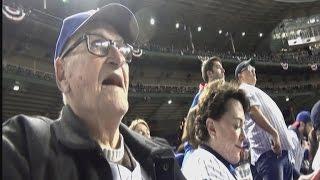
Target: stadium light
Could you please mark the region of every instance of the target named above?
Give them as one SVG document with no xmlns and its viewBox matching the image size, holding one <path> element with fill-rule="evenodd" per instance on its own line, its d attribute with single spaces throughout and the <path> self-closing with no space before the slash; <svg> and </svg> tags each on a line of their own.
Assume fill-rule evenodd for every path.
<svg viewBox="0 0 320 180">
<path fill-rule="evenodd" d="M 168 104 L 172 104 L 172 100 L 170 100 L 172 99 L 168 100 Z"/>
<path fill-rule="evenodd" d="M 14 92 L 15 91 L 19 91 L 20 87 L 18 84 L 15 84 L 13 87 Z"/>
<path fill-rule="evenodd" d="M 245 36 L 246 33 L 244 32 L 242 32 L 242 36 Z"/>
<path fill-rule="evenodd" d="M 202 27 L 200 26 L 198 26 L 197 30 L 199 33 L 202 29 Z"/>
<path fill-rule="evenodd" d="M 290 99 L 287 95 L 286 100 L 287 103 Z"/>
<path fill-rule="evenodd" d="M 150 19 L 150 24 L 153 25 L 155 24 L 155 19 L 153 18 Z"/>
<path fill-rule="evenodd" d="M 219 30 L 219 34 L 222 34 L 222 30 Z"/>
<path fill-rule="evenodd" d="M 263 35 L 263 33 L 259 33 L 259 37 L 262 37 Z"/>
<path fill-rule="evenodd" d="M 177 23 L 175 25 L 176 29 L 178 29 L 180 25 L 181 24 Z"/>
<path fill-rule="evenodd" d="M 19 91 L 20 89 L 20 83 L 17 81 L 15 81 L 13 87 L 14 92 L 15 91 Z"/>
</svg>

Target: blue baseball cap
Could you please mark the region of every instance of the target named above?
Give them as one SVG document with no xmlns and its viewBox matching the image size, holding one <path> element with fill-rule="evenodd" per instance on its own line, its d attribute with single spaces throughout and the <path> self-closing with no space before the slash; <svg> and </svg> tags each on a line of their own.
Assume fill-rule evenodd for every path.
<svg viewBox="0 0 320 180">
<path fill-rule="evenodd" d="M 298 121 L 306 123 L 311 121 L 310 116 L 310 112 L 308 111 L 302 111 L 298 113 L 296 117 L 296 121 Z"/>
<path fill-rule="evenodd" d="M 136 17 L 134 15 L 128 8 L 118 3 L 110 3 L 96 10 L 91 10 L 72 15 L 64 19 L 56 45 L 55 53 L 54 57 L 54 61 L 60 56 L 64 48 L 67 43 L 76 33 L 78 31 L 89 25 L 93 22 L 100 22 L 102 21 L 113 26 L 118 32 L 122 37 L 126 43 L 132 43 L 136 41 L 138 37 L 139 33 L 139 28 Z"/>
<path fill-rule="evenodd" d="M 315 103 L 311 111 L 311 119 L 313 126 L 315 130 L 320 130 L 320 100 L 316 103 Z"/>
</svg>

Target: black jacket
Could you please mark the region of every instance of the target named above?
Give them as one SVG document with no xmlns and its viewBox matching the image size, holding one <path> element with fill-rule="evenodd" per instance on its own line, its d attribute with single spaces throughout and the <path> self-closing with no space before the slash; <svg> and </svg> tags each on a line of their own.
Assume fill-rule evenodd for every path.
<svg viewBox="0 0 320 180">
<path fill-rule="evenodd" d="M 108 162 L 105 158 L 99 145 L 89 137 L 87 131 L 72 111 L 70 107 L 65 106 L 62 111 L 61 118 L 55 121 L 42 116 L 33 117 L 22 115 L 14 116 L 2 125 L 2 174 L 4 180 L 11 180 L 22 179 L 27 180 L 31 179 L 36 180 L 71 180 L 75 179 L 92 180 L 103 180 L 112 179 L 111 169 Z M 120 132 L 124 139 L 125 144 L 127 145 L 135 158 L 152 179 L 162 180 L 177 179 L 185 179 L 181 172 L 177 163 L 174 158 L 173 152 L 170 147 L 147 139 L 129 130 L 125 125 L 120 124 Z"/>
</svg>

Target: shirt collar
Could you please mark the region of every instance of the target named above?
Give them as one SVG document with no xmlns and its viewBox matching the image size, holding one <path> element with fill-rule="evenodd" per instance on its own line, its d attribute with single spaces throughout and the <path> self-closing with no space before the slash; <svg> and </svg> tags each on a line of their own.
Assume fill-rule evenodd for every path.
<svg viewBox="0 0 320 180">
<path fill-rule="evenodd" d="M 218 153 L 209 146 L 205 144 L 201 144 L 200 147 L 206 150 L 212 154 L 223 163 L 234 177 L 236 178 L 236 174 L 235 167 L 225 159 Z"/>
<path fill-rule="evenodd" d="M 94 149 L 98 147 L 99 147 L 98 143 L 96 142 L 91 138 L 90 138 L 88 130 L 85 128 L 85 124 L 80 120 L 80 118 L 75 115 L 70 106 L 66 105 L 67 106 L 64 106 L 62 110 L 60 119 L 56 120 L 51 126 L 59 142 L 60 142 L 67 147 L 73 149 Z"/>
</svg>

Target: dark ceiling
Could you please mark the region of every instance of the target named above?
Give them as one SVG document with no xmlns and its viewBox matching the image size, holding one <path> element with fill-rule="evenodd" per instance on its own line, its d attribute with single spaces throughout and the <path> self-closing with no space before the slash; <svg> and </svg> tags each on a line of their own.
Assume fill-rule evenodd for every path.
<svg viewBox="0 0 320 180">
<path fill-rule="evenodd" d="M 93 9 L 112 2 L 119 2 L 129 7 L 135 14 L 140 24 L 140 41 L 158 44 L 168 47 L 184 48 L 190 44 L 188 28 L 190 28 L 194 44 L 196 49 L 204 49 L 224 51 L 231 51 L 231 45 L 230 36 L 225 36 L 226 32 L 232 35 L 236 51 L 265 51 L 269 49 L 270 32 L 285 18 L 291 18 L 306 17 L 320 13 L 320 1 L 304 3 L 288 3 L 271 0 L 89 0 L 65 0 L 65 4 L 62 0 L 21 0 L 11 1 L 7 0 L 7 2 L 16 2 L 21 5 L 30 12 L 26 19 L 26 27 L 30 26 L 30 22 L 37 25 L 28 31 L 32 37 L 38 37 L 40 42 L 44 43 L 53 48 L 62 19 L 69 15 L 85 10 Z M 150 20 L 152 16 L 155 20 L 155 26 L 150 26 Z M 202 32 L 197 32 L 197 26 L 202 26 Z M 22 28 L 16 33 L 25 32 L 26 28 Z M 179 29 L 174 28 L 177 21 L 180 25 Z M 247 34 L 243 37 L 240 35 L 243 31 Z M 42 32 L 37 26 L 41 26 L 44 28 Z M 45 39 L 39 37 L 39 34 L 44 35 Z M 258 37 L 259 33 L 263 33 L 263 37 Z M 221 28 L 222 34 L 217 33 Z M 46 9 L 44 9 L 44 2 L 46 2 Z M 183 27 L 186 26 L 186 31 Z"/>
</svg>

